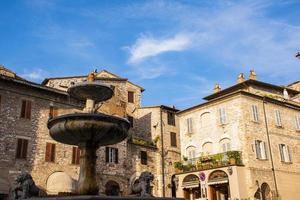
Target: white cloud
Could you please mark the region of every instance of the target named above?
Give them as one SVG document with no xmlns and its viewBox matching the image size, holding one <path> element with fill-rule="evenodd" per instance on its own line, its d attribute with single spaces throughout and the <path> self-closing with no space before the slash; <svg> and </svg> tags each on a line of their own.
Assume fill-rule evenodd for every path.
<svg viewBox="0 0 300 200">
<path fill-rule="evenodd" d="M 47 77 L 48 72 L 44 71 L 46 70 L 38 69 L 34 69 L 31 71 L 24 70 L 26 71 L 22 74 L 20 76 L 26 79 L 28 79 L 32 81 L 40 81 L 44 79 L 46 77 Z"/>
<path fill-rule="evenodd" d="M 189 35 L 185 34 L 178 34 L 171 38 L 161 39 L 156 39 L 151 36 L 146 36 L 144 35 L 137 39 L 137 41 L 130 47 L 128 47 L 130 53 L 130 57 L 128 61 L 128 63 L 129 63 L 133 64 L 138 63 L 146 59 L 146 58 L 153 57 L 162 53 L 172 51 L 182 51 L 188 48 L 191 43 L 191 41 Z"/>
</svg>

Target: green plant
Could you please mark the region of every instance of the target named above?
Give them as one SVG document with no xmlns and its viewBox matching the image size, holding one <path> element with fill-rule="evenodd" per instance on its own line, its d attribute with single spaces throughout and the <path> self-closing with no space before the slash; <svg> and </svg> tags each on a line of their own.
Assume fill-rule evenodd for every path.
<svg viewBox="0 0 300 200">
<path fill-rule="evenodd" d="M 229 161 L 231 159 L 235 159 L 236 163 L 238 164 L 242 164 L 241 155 L 241 153 L 237 151 L 229 151 L 225 154 L 227 154 Z"/>
<path fill-rule="evenodd" d="M 157 143 L 160 139 L 160 136 L 158 134 L 153 140 L 153 141 L 156 145 Z"/>
<path fill-rule="evenodd" d="M 179 161 L 174 163 L 174 168 L 176 169 L 183 170 L 184 166 L 182 162 Z"/>
<path fill-rule="evenodd" d="M 188 157 L 184 156 L 183 155 L 183 160 L 186 161 L 188 161 Z"/>
</svg>

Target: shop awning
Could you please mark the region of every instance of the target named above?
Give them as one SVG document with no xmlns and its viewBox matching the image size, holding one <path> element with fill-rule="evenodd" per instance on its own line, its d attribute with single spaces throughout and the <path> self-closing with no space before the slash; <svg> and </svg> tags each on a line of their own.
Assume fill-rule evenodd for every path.
<svg viewBox="0 0 300 200">
<path fill-rule="evenodd" d="M 182 186 L 184 188 L 192 188 L 199 187 L 199 183 L 201 182 L 197 181 L 192 181 L 190 182 L 184 182 Z"/>
<path fill-rule="evenodd" d="M 226 178 L 222 179 L 214 180 L 208 182 L 207 185 L 212 185 L 221 184 L 228 183 L 228 179 Z"/>
</svg>

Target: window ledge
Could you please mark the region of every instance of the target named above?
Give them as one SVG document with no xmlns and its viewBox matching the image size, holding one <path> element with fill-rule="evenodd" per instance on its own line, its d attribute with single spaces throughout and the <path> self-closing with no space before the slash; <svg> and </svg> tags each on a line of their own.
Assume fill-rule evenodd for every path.
<svg viewBox="0 0 300 200">
<path fill-rule="evenodd" d="M 290 161 L 289 161 L 281 161 L 282 164 L 286 164 L 289 165 L 294 163 Z"/>
<path fill-rule="evenodd" d="M 257 160 L 262 161 L 268 161 L 268 159 L 266 158 L 262 159 L 264 158 L 256 158 Z"/>
<path fill-rule="evenodd" d="M 275 124 L 276 128 L 282 129 L 285 128 L 281 125 L 279 126 L 280 125 L 276 125 Z"/>
<path fill-rule="evenodd" d="M 252 120 L 250 121 L 256 124 L 260 124 L 260 121 L 256 121 Z"/>
</svg>

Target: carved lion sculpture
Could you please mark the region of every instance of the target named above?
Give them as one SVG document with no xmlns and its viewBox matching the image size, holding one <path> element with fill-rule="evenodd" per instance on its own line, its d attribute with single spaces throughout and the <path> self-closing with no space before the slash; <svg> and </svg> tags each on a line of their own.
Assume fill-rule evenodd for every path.
<svg viewBox="0 0 300 200">
<path fill-rule="evenodd" d="M 32 176 L 28 173 L 21 173 L 16 179 L 17 186 L 12 190 L 12 199 L 16 200 L 21 199 L 26 199 L 31 197 L 35 197 L 39 196 L 40 190 L 35 184 L 35 183 L 32 178 Z M 20 193 L 21 191 L 21 195 Z"/>
<path fill-rule="evenodd" d="M 136 194 L 142 197 L 147 197 L 152 196 L 151 191 L 150 183 L 153 181 L 154 177 L 152 173 L 145 171 L 147 172 L 142 172 L 139 178 L 137 183 L 132 185 L 132 193 L 135 194 Z"/>
</svg>

